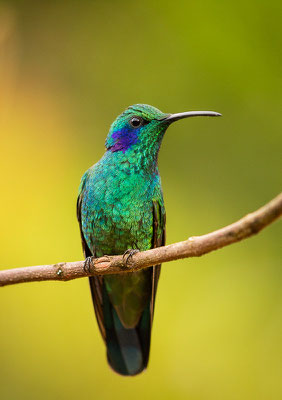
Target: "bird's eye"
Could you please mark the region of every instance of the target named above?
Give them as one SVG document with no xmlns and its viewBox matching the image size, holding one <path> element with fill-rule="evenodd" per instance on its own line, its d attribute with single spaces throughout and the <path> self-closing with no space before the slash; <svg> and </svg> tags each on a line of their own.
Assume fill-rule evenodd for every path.
<svg viewBox="0 0 282 400">
<path fill-rule="evenodd" d="M 134 118 L 133 116 L 130 120 L 130 124 L 133 128 L 137 128 L 141 126 L 141 124 L 142 126 L 144 122 L 143 118 L 135 116 Z"/>
</svg>

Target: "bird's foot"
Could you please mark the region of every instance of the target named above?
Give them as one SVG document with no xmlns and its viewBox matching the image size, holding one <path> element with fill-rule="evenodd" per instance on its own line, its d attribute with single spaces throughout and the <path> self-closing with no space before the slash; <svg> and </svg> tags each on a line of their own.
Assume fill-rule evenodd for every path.
<svg viewBox="0 0 282 400">
<path fill-rule="evenodd" d="M 124 265 L 129 268 L 130 266 L 128 264 L 129 259 L 130 261 L 130 257 L 132 260 L 133 255 L 141 251 L 138 249 L 129 249 L 124 252 L 123 257 Z"/>
<path fill-rule="evenodd" d="M 86 258 L 84 262 L 83 269 L 85 273 L 90 273 L 91 269 L 92 266 L 93 268 L 92 257 L 93 256 L 90 256 Z"/>
</svg>

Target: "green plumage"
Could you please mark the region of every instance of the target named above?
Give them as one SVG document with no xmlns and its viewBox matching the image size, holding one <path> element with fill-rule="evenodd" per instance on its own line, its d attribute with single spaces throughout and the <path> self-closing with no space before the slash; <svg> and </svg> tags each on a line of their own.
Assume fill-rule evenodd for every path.
<svg viewBox="0 0 282 400">
<path fill-rule="evenodd" d="M 166 129 L 173 120 L 173 115 L 165 114 L 152 106 L 144 105 L 136 105 L 130 107 L 116 119 L 111 128 L 106 141 L 107 150 L 101 160 L 87 171 L 82 178 L 79 193 L 77 211 L 85 257 L 122 254 L 129 249 L 137 249 L 141 251 L 163 245 L 165 240 L 165 212 L 157 161 L 160 145 Z M 108 361 L 115 371 L 124 375 L 134 375 L 141 372 L 146 367 L 148 362 L 152 321 L 156 289 L 160 271 L 160 265 L 137 272 L 90 278 L 91 291 L 98 323 L 107 347 Z"/>
</svg>

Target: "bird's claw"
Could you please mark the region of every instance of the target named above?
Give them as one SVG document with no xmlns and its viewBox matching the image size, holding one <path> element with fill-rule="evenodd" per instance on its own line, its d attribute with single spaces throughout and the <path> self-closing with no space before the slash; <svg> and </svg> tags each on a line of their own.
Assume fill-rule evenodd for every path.
<svg viewBox="0 0 282 400">
<path fill-rule="evenodd" d="M 131 257 L 132 260 L 133 255 L 139 252 L 141 250 L 137 249 L 129 249 L 124 252 L 123 257 L 124 265 L 127 267 L 131 267 L 128 264 L 128 262 Z"/>
<path fill-rule="evenodd" d="M 83 269 L 85 273 L 90 273 L 91 269 L 92 265 L 93 267 L 92 261 L 92 257 L 90 256 L 86 258 L 84 262 Z"/>
</svg>

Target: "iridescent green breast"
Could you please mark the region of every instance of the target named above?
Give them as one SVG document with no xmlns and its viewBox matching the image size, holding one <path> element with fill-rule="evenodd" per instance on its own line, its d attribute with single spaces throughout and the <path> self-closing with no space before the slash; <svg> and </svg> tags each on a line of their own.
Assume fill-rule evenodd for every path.
<svg viewBox="0 0 282 400">
<path fill-rule="evenodd" d="M 81 211 L 82 213 L 82 230 L 85 238 L 90 250 L 95 249 L 95 253 L 98 257 L 104 254 L 121 254 L 128 249 L 133 248 L 137 248 L 140 250 L 150 249 L 151 245 L 153 226 L 153 205 L 152 201 L 156 191 L 156 187 L 160 184 L 159 179 L 159 175 L 155 174 L 147 176 L 129 162 L 122 162 L 122 154 L 115 153 L 115 157 L 109 157 L 107 152 L 99 163 L 88 171 L 83 190 L 83 195 Z"/>
</svg>

